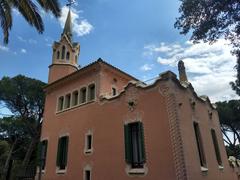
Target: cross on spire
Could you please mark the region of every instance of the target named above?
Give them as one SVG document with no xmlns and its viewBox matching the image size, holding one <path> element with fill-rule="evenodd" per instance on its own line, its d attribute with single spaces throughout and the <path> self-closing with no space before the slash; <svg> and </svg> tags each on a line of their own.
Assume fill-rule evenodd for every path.
<svg viewBox="0 0 240 180">
<path fill-rule="evenodd" d="M 76 0 L 68 0 L 68 3 L 65 5 L 69 7 L 69 11 L 67 17 L 63 31 L 62 36 L 64 35 L 68 35 L 67 36 L 70 41 L 72 41 L 72 24 L 71 15 L 71 11 L 70 9 L 73 3 L 74 5 L 75 1 Z"/>
<path fill-rule="evenodd" d="M 77 1 L 73 0 L 68 0 L 68 3 L 65 5 L 69 7 L 69 10 L 71 8 L 72 4 L 73 4 Z"/>
</svg>

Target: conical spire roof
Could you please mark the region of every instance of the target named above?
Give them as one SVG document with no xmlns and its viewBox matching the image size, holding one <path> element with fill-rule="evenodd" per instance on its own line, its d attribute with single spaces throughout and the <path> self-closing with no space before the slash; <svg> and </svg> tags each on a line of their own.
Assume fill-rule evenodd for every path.
<svg viewBox="0 0 240 180">
<path fill-rule="evenodd" d="M 64 34 L 67 35 L 67 36 L 71 42 L 72 40 L 72 26 L 71 13 L 70 8 L 69 10 L 65 24 L 64 29 L 62 35 L 63 37 Z"/>
</svg>

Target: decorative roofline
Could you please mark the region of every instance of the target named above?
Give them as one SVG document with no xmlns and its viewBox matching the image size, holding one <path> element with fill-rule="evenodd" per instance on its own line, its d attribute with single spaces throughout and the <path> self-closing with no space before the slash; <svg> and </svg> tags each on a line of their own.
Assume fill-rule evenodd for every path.
<svg viewBox="0 0 240 180">
<path fill-rule="evenodd" d="M 206 95 L 198 96 L 194 89 L 192 85 L 188 81 L 188 86 L 186 83 L 184 84 L 181 83 L 177 78 L 176 74 L 170 71 L 167 71 L 160 74 L 159 73 L 159 77 L 155 80 L 155 82 L 149 85 L 144 84 L 140 81 L 131 81 L 125 86 L 123 91 L 121 91 L 118 95 L 109 97 L 105 97 L 103 96 L 101 97 L 101 101 L 110 101 L 118 98 L 122 96 L 127 90 L 130 86 L 133 86 L 137 88 L 144 89 L 148 89 L 156 86 L 159 82 L 164 81 L 170 80 L 174 82 L 178 87 L 184 90 L 188 90 L 188 89 L 193 93 L 194 97 L 200 101 L 201 102 L 205 103 L 207 102 L 211 108 L 215 110 L 216 109 L 216 105 L 211 103 L 210 99 Z"/>
<path fill-rule="evenodd" d="M 78 74 L 83 72 L 84 71 L 85 71 L 90 68 L 97 65 L 97 64 L 101 64 L 101 63 L 108 66 L 108 67 L 113 69 L 123 74 L 136 81 L 141 81 L 123 71 L 116 67 L 115 67 L 112 65 L 108 63 L 100 58 L 98 60 L 93 62 L 82 68 L 81 68 L 75 72 L 72 73 L 62 78 L 55 81 L 50 84 L 46 85 L 44 88 L 45 91 L 49 89 L 51 87 L 53 87 L 63 81 L 65 81 L 76 76 Z"/>
</svg>

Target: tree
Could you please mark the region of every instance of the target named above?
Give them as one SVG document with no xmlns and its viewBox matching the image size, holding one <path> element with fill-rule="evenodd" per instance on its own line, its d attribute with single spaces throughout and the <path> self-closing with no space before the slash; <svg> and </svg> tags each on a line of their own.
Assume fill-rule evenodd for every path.
<svg viewBox="0 0 240 180">
<path fill-rule="evenodd" d="M 240 140 L 240 101 L 238 100 L 231 100 L 227 102 L 226 101 L 222 102 L 217 102 L 217 110 L 219 114 L 219 118 L 221 126 L 221 129 L 224 136 L 224 140 L 227 145 L 227 149 L 228 155 L 233 155 L 236 157 L 240 158 L 240 150 L 239 146 Z"/>
<path fill-rule="evenodd" d="M 28 165 L 35 150 L 37 146 L 39 140 L 41 127 L 41 122 L 43 114 L 44 102 L 45 97 L 44 96 L 43 88 L 46 84 L 38 80 L 30 78 L 20 75 L 12 78 L 7 77 L 3 77 L 0 81 L 0 101 L 6 105 L 6 106 L 14 115 L 13 117 L 5 118 L 1 125 L 0 132 L 1 136 L 6 140 L 11 142 L 11 147 L 9 155 L 8 160 L 5 165 L 5 174 L 8 168 L 8 163 L 14 151 L 23 138 L 29 137 L 29 143 L 25 146 L 27 149 L 24 158 L 22 162 L 22 166 L 25 167 Z"/>
<path fill-rule="evenodd" d="M 9 43 L 8 42 L 9 36 L 9 32 L 12 26 L 12 10 L 13 8 L 17 9 L 20 13 L 30 25 L 36 28 L 36 29 L 39 33 L 43 33 L 44 29 L 44 25 L 41 17 L 39 11 L 38 6 L 39 6 L 45 10 L 46 12 L 51 11 L 55 17 L 59 17 L 61 12 L 58 0 L 37 0 L 37 5 L 35 1 L 27 0 L 0 0 L 0 19 L 1 27 L 3 31 L 3 39 L 5 44 Z"/>
<path fill-rule="evenodd" d="M 239 0 L 185 0 L 180 0 L 181 2 L 180 9 L 179 7 L 180 16 L 175 23 L 175 28 L 180 29 L 182 34 L 192 33 L 191 40 L 196 43 L 201 40 L 212 43 L 216 41 L 220 38 L 224 38 L 230 41 L 233 47 L 232 53 L 237 56 L 237 63 L 236 67 L 237 71 L 237 78 L 235 82 L 231 82 L 232 87 L 239 96 L 240 94 L 240 5 Z"/>
</svg>

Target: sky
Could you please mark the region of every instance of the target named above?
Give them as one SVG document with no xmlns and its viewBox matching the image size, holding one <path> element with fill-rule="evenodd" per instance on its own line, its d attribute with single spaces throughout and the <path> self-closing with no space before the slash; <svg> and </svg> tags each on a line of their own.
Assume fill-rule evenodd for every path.
<svg viewBox="0 0 240 180">
<path fill-rule="evenodd" d="M 179 17 L 178 10 L 180 3 L 176 0 L 161 1 L 157 0 L 124 0 L 120 1 L 106 0 L 96 0 L 92 1 L 80 0 L 72 7 L 73 31 L 73 40 L 80 43 L 80 50 L 79 65 L 84 66 L 96 60 L 100 57 L 107 62 L 117 67 L 143 81 L 156 77 L 164 71 L 170 70 L 177 74 L 177 60 L 182 59 L 185 64 L 188 77 L 198 95 L 208 95 L 212 102 L 221 101 L 237 98 L 236 94 L 231 89 L 229 82 L 235 80 L 235 75 L 234 66 L 237 62 L 230 52 L 231 48 L 226 40 L 222 39 L 212 45 L 206 44 L 202 42 L 198 44 L 194 44 L 189 40 L 190 34 L 186 36 L 180 35 L 179 30 L 174 28 L 174 23 L 177 17 Z M 0 43 L 0 79 L 4 76 L 8 76 L 12 77 L 21 74 L 47 82 L 48 76 L 48 67 L 51 63 L 52 59 L 52 43 L 59 40 L 62 32 L 68 9 L 64 4 L 65 1 L 61 1 L 62 13 L 61 18 L 57 19 L 51 14 L 40 11 L 45 24 L 45 30 L 43 34 L 38 34 L 36 30 L 26 23 L 19 13 L 14 9 L 13 27 L 10 33 L 10 40 L 8 46 L 3 46 L 2 40 Z M 2 39 L 2 34 L 0 34 L 0 40 Z"/>
</svg>

